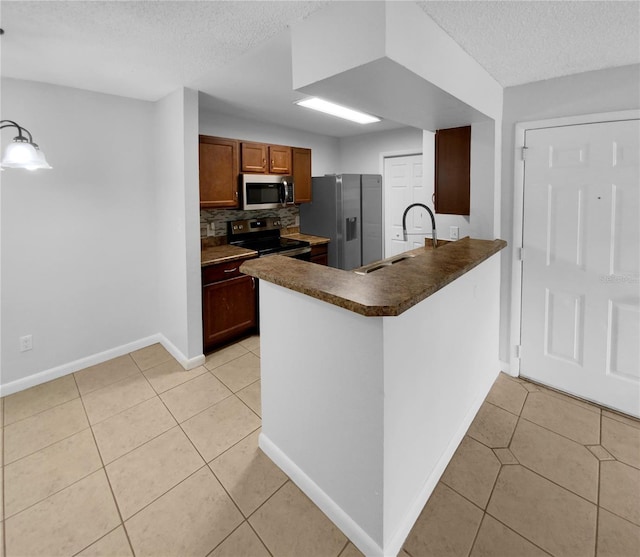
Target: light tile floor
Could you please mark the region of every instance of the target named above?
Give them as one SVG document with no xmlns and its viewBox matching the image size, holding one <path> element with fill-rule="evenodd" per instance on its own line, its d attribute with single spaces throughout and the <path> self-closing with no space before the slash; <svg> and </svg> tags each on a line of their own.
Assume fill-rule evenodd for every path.
<svg viewBox="0 0 640 557">
<path fill-rule="evenodd" d="M 204 366 L 187 372 L 158 344 L 0 400 L 0 455 L 2 459 L 0 556 L 92 556 L 331 557 L 356 557 L 362 554 L 256 446 L 261 423 L 259 337 L 252 337 L 208 356 Z M 560 557 L 623 557 L 640 555 L 640 422 L 524 381 L 500 375 L 406 541 L 401 557 L 435 556 L 510 557 L 554 555 Z"/>
</svg>

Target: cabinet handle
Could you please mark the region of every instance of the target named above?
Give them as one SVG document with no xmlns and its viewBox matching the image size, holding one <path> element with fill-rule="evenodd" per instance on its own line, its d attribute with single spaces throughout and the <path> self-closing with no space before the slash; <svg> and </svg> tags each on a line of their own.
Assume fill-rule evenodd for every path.
<svg viewBox="0 0 640 557">
<path fill-rule="evenodd" d="M 252 289 L 255 290 L 255 278 L 253 277 L 251 277 L 252 285 Z"/>
<path fill-rule="evenodd" d="M 224 273 L 233 273 L 231 272 L 237 271 L 238 268 L 236 266 L 235 268 L 229 269 L 224 269 Z"/>
</svg>

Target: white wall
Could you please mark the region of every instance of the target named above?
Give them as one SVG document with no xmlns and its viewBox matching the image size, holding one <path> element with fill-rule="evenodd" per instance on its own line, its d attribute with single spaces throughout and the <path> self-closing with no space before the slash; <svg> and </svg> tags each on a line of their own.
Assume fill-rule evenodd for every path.
<svg viewBox="0 0 640 557">
<path fill-rule="evenodd" d="M 402 127 L 394 130 L 363 134 L 339 139 L 340 155 L 339 169 L 335 173 L 358 173 L 383 174 L 383 168 L 382 155 L 392 153 L 415 154 L 422 153 L 422 130 L 409 127 Z"/>
<path fill-rule="evenodd" d="M 337 138 L 303 131 L 259 121 L 243 119 L 225 114 L 202 109 L 199 118 L 199 134 L 208 135 L 268 143 L 280 144 L 312 149 L 312 175 L 316 176 L 328 173 L 335 173 L 339 162 L 339 144 Z"/>
<path fill-rule="evenodd" d="M 503 141 L 502 158 L 501 220 L 502 238 L 511 244 L 513 240 L 514 166 L 515 123 L 560 117 L 640 108 L 640 64 L 615 68 L 584 73 L 507 88 L 504 92 L 504 108 L 502 126 Z M 509 339 L 510 323 L 512 251 L 506 248 L 503 252 L 502 264 L 501 317 L 501 335 L 500 356 L 502 361 L 509 361 L 510 351 L 516 339 Z"/>
<path fill-rule="evenodd" d="M 494 229 L 494 203 L 495 177 L 494 173 L 495 163 L 494 155 L 495 125 L 493 121 L 472 124 L 471 143 L 470 188 L 470 216 L 442 214 L 436 213 L 436 222 L 439 239 L 450 239 L 450 227 L 455 226 L 459 228 L 459 238 L 467 236 L 480 239 L 495 239 Z M 435 133 L 428 131 L 424 131 L 423 144 L 424 153 L 428 153 L 432 156 L 423 158 L 423 169 L 425 184 L 430 200 L 435 189 Z"/>
<path fill-rule="evenodd" d="M 158 327 L 166 339 L 175 349 L 169 346 L 171 352 L 188 368 L 200 363 L 202 351 L 201 289 L 200 274 L 200 234 L 198 148 L 198 92 L 187 89 L 181 89 L 169 95 L 156 104 L 155 153 L 155 179 L 157 202 L 156 209 L 158 222 L 157 233 L 157 278 L 159 290 L 158 300 L 159 314 Z"/>
<path fill-rule="evenodd" d="M 435 136 L 434 132 L 407 127 L 399 129 L 348 137 L 340 139 L 340 173 L 383 173 L 383 155 L 423 153 L 423 169 L 424 183 L 430 200 L 434 190 L 435 161 L 434 160 Z M 436 221 L 439 238 L 449 239 L 449 226 L 459 226 L 460 237 L 468 236 L 484 239 L 494 239 L 493 226 L 494 208 L 493 204 L 495 180 L 494 175 L 494 121 L 489 121 L 472 124 L 471 153 L 471 216 L 465 216 L 436 214 Z"/>
<path fill-rule="evenodd" d="M 153 173 L 155 157 L 152 138 L 153 108 L 151 103 L 28 81 L 2 79 L 2 118 L 15 120 L 29 129 L 54 169 L 32 172 L 12 168 L 1 173 L 1 241 L 2 275 L 1 310 L 2 328 L 1 381 L 6 394 L 9 383 L 18 388 L 34 374 L 56 368 L 156 333 L 156 215 Z M 33 350 L 21 353 L 18 349 L 18 337 L 33 334 Z M 13 136 L 10 130 L 3 130 L 2 138 L 5 145 Z"/>
</svg>

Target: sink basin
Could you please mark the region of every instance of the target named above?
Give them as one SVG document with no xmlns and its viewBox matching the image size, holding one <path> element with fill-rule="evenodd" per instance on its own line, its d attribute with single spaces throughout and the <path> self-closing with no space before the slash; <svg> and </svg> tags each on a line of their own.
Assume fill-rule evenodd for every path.
<svg viewBox="0 0 640 557">
<path fill-rule="evenodd" d="M 353 272 L 360 275 L 365 275 L 381 269 L 387 267 L 391 266 L 402 261 L 415 257 L 415 254 L 401 254 L 385 260 L 376 262 L 371 264 L 367 266 L 362 267 Z"/>
</svg>

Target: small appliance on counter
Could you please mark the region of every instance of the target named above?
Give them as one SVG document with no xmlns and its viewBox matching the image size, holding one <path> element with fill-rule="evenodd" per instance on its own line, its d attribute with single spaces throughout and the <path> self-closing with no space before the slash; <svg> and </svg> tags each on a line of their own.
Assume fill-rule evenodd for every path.
<svg viewBox="0 0 640 557">
<path fill-rule="evenodd" d="M 257 251 L 260 257 L 271 255 L 282 255 L 310 261 L 311 249 L 309 242 L 288 238 L 284 238 L 280 236 L 281 222 L 278 217 L 266 217 L 267 218 L 227 221 L 227 240 L 229 244 Z"/>
<path fill-rule="evenodd" d="M 308 234 L 331 238 L 328 248 L 328 265 L 340 269 L 351 270 L 381 259 L 383 254 L 382 205 L 382 179 L 381 175 L 363 174 L 341 174 L 312 178 L 313 202 L 300 205 L 300 232 Z"/>
</svg>

